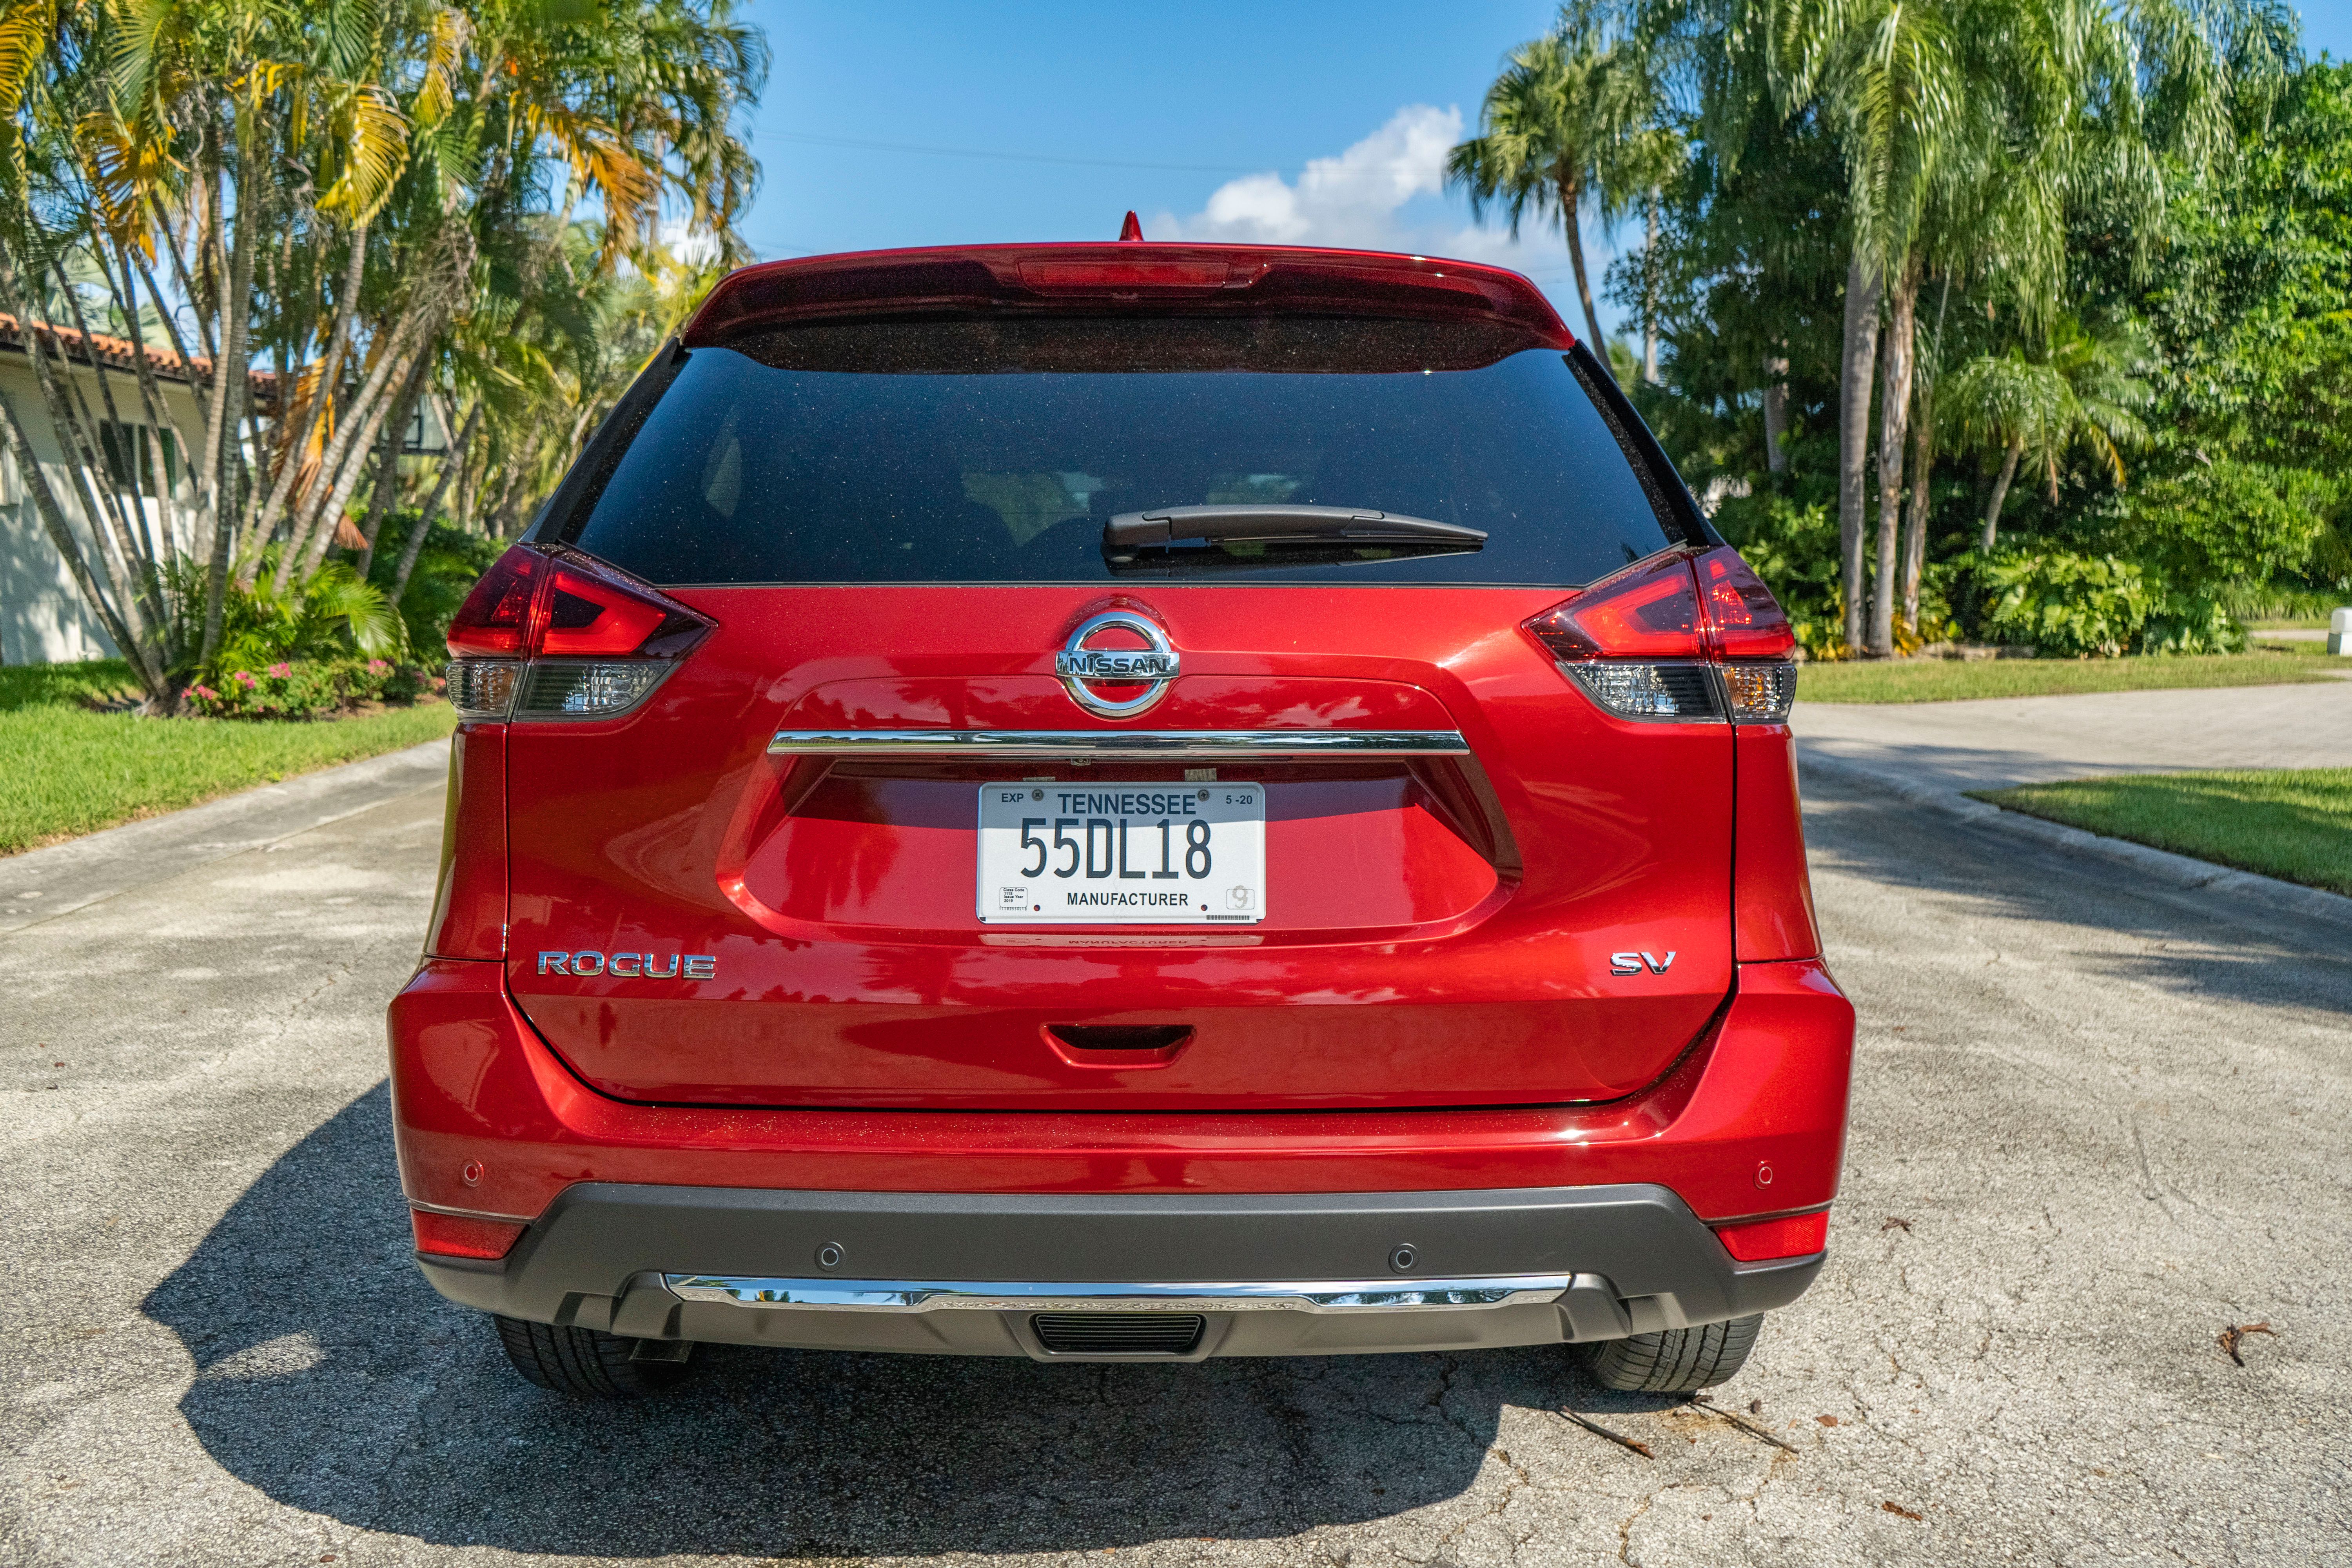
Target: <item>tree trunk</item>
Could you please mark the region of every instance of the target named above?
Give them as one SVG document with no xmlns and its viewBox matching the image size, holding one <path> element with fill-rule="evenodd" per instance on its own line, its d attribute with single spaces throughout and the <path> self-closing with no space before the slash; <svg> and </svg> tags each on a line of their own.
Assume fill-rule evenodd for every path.
<svg viewBox="0 0 2352 1568">
<path fill-rule="evenodd" d="M 458 473 L 466 467 L 469 448 L 482 415 L 483 404 L 478 399 L 465 424 L 463 430 L 450 447 L 433 491 L 425 501 L 404 549 L 393 584 L 386 597 L 388 605 L 397 606 L 405 589 L 442 500 Z"/>
<path fill-rule="evenodd" d="M 1908 265 L 1889 294 L 1889 316 L 1883 346 L 1884 372 L 1880 393 L 1878 504 L 1875 571 L 1871 599 L 1869 652 L 1877 657 L 1893 654 L 1893 616 L 1897 576 L 1906 441 L 1913 378 L 1917 277 Z"/>
<path fill-rule="evenodd" d="M 381 350 L 322 459 L 320 483 L 298 510 L 293 537 L 311 564 L 323 558 L 325 545 L 317 536 L 319 529 L 331 530 L 365 465 L 364 458 L 386 413 L 385 402 L 392 386 L 404 384 L 418 356 L 428 352 L 470 264 L 470 234 L 458 224 L 446 222 L 427 241 L 415 265 L 409 268 L 409 296 L 392 330 L 379 340 Z M 282 592 L 298 546 L 291 544 L 280 562 L 278 583 Z M 351 461 L 356 447 L 361 461 Z"/>
<path fill-rule="evenodd" d="M 1979 551 L 1988 554 L 1994 547 L 2005 499 L 2026 444 L 2021 437 L 2011 440 L 2007 448 L 2002 465 L 1997 475 L 1984 515 Z"/>
<path fill-rule="evenodd" d="M 1841 366 L 1839 511 L 1844 606 L 1844 639 L 1850 649 L 1859 650 L 1864 642 L 1865 578 L 1864 558 L 1869 426 L 1874 373 L 1877 354 L 1878 312 L 1883 282 L 1857 253 L 1851 262 L 1845 294 Z"/>
<path fill-rule="evenodd" d="M 150 599 L 142 553 L 121 494 L 111 482 L 111 465 L 106 461 L 105 424 L 120 424 L 119 416 L 101 421 L 71 371 L 70 359 L 45 321 L 42 337 L 63 372 L 60 383 L 68 396 L 72 426 L 58 425 L 58 433 L 69 456 L 78 454 L 90 479 L 86 490 L 94 490 L 102 510 L 92 514 L 91 526 L 110 547 L 122 578 L 119 587 L 137 599 L 140 614 L 131 617 L 136 631 L 142 617 L 152 628 L 156 620 Z M 59 264 L 53 258 L 51 267 L 83 342 L 110 417 L 114 415 L 110 384 L 81 315 L 79 299 Z"/>
<path fill-rule="evenodd" d="M 202 308 L 200 296 L 187 268 L 179 247 L 183 243 L 172 226 L 160 198 L 150 195 L 149 204 L 157 226 L 165 238 L 163 248 L 170 260 L 176 286 L 182 298 L 189 302 L 197 325 L 201 353 L 207 361 L 216 361 L 217 355 L 207 319 Z M 184 363 L 191 357 L 184 345 L 178 343 L 178 326 L 171 312 L 163 311 L 163 317 Z M 141 264 L 151 295 L 161 296 L 142 258 Z M 209 398 L 208 391 L 198 389 L 200 405 Z M 202 232 L 202 224 L 192 213 L 191 221 Z M 203 188 L 200 181 L 195 187 L 200 194 Z M 203 241 L 197 241 L 201 253 Z"/>
<path fill-rule="evenodd" d="M 136 251 L 122 249 L 126 266 L 134 266 L 151 298 L 158 302 L 158 313 L 173 351 L 184 368 L 200 418 L 206 416 L 212 391 L 207 381 L 197 374 L 193 355 L 181 334 L 175 313 L 162 304 L 165 297 L 157 285 L 149 261 Z M 195 443 L 172 415 L 179 437 L 183 462 L 194 461 Z M 170 234 L 165 231 L 163 247 L 178 262 Z M 184 298 L 187 298 L 184 268 L 175 268 Z"/>
<path fill-rule="evenodd" d="M 1657 355 L 1658 341 L 1654 282 L 1654 272 L 1659 225 L 1657 193 L 1654 190 L 1647 194 L 1645 201 L 1646 243 L 1643 258 L 1643 377 L 1652 385 L 1658 384 Z"/>
<path fill-rule="evenodd" d="M 167 429 L 176 444 L 184 463 L 191 448 L 186 431 L 162 394 L 144 341 L 139 309 L 135 273 L 128 247 L 118 241 L 115 253 L 122 269 L 125 317 L 142 401 L 159 448 L 157 455 L 159 508 L 171 554 L 179 554 L 184 548 L 178 527 L 177 500 L 160 447 Z M 169 321 L 169 313 L 153 289 L 150 279 L 150 297 L 157 300 L 159 315 Z"/>
<path fill-rule="evenodd" d="M 257 519 L 244 531 L 247 541 L 266 541 L 284 512 L 300 468 L 300 454 L 306 448 L 340 380 L 342 362 L 348 346 L 363 271 L 368 226 L 364 219 L 353 226 L 350 235 L 350 252 L 342 292 L 337 306 L 315 389 L 298 427 L 289 431 L 289 439 L 282 444 L 281 466 Z M 290 413 L 295 379 L 289 374 L 280 379 L 280 421 L 283 428 Z"/>
<path fill-rule="evenodd" d="M 117 552 L 123 556 L 131 588 L 160 646 L 167 622 L 156 577 L 153 541 L 147 525 L 134 435 L 128 421 L 123 420 L 113 395 L 110 371 L 96 346 L 79 300 L 60 263 L 52 262 L 63 295 L 91 364 L 105 412 L 105 424 L 114 426 L 116 456 L 124 469 L 123 494 L 110 485 L 103 488 L 117 532 Z M 105 431 L 84 403 L 84 415 L 98 433 L 98 456 L 104 458 Z M 112 479 L 110 468 L 102 467 L 93 472 L 102 479 Z"/>
<path fill-rule="evenodd" d="M 205 616 L 198 663 L 207 666 L 217 652 L 222 637 L 226 595 L 237 520 L 227 492 L 231 467 L 224 447 L 241 424 L 247 388 L 245 364 L 253 249 L 257 216 L 254 198 L 258 162 L 248 152 L 249 138 L 239 135 L 239 179 L 235 238 L 223 282 L 227 297 L 222 301 L 223 333 L 213 378 L 214 394 L 208 421 L 205 471 L 212 504 L 214 539 L 207 572 Z M 216 205 L 210 228 L 217 250 L 219 225 Z"/>
<path fill-rule="evenodd" d="M 1930 485 L 1936 442 L 1932 383 L 1923 383 L 1918 389 L 1911 437 L 1912 483 L 1902 552 L 1901 584 L 1904 623 L 1915 637 L 1919 637 L 1919 607 L 1930 500 Z"/>
<path fill-rule="evenodd" d="M 461 530 L 475 531 L 479 506 L 482 474 L 480 466 L 469 465 L 461 474 L 453 511 L 456 523 Z"/>
<path fill-rule="evenodd" d="M 540 431 L 534 430 L 526 437 L 520 450 L 510 450 L 499 479 L 495 501 L 485 520 L 485 531 L 494 539 L 503 541 L 520 531 L 517 525 L 520 505 L 530 482 L 530 476 L 543 443 Z"/>
<path fill-rule="evenodd" d="M 298 563 L 303 578 L 317 571 L 333 540 L 351 497 L 367 465 L 365 459 L 390 413 L 394 385 L 404 386 L 415 370 L 426 345 L 394 345 L 402 357 L 382 378 L 371 376 L 370 388 L 363 389 L 352 441 L 344 448 L 331 487 L 311 515 L 306 544 L 299 563 L 280 562 L 281 579 Z M 430 337 L 431 328 L 427 325 L 419 336 Z"/>
<path fill-rule="evenodd" d="M 1559 182 L 1559 200 L 1577 289 L 1589 332 L 1588 348 L 1613 379 L 1590 285 L 1586 260 L 1581 243 L 1580 219 L 1581 186 L 1573 179 L 1564 178 Z"/>
<path fill-rule="evenodd" d="M 369 515 L 362 530 L 365 542 L 355 568 L 362 581 L 371 570 L 383 520 L 398 489 L 398 465 L 406 428 L 423 395 L 426 378 L 425 359 L 420 355 L 415 368 L 404 386 L 400 400 L 384 427 L 376 481 L 372 494 Z"/>
<path fill-rule="evenodd" d="M 1763 412 L 1766 454 L 1769 472 L 1780 473 L 1787 471 L 1788 461 L 1784 447 L 1787 432 L 1787 380 L 1789 363 L 1785 355 L 1773 355 L 1764 361 L 1766 382 L 1763 394 Z"/>
<path fill-rule="evenodd" d="M 298 570 L 313 554 L 323 557 L 323 548 L 313 551 L 316 534 L 323 530 L 331 535 L 341 507 L 357 480 L 350 459 L 355 448 L 362 454 L 361 468 L 384 416 L 384 402 L 395 377 L 404 384 L 413 366 L 411 356 L 418 319 L 412 314 L 400 321 L 383 342 L 381 352 L 339 419 L 308 494 L 297 510 L 291 535 L 280 556 L 275 578 L 278 592 L 284 592 Z"/>
</svg>

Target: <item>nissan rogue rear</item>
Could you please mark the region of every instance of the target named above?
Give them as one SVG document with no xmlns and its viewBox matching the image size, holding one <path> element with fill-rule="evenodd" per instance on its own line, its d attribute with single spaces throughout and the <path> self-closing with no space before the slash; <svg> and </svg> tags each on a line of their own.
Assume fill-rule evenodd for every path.
<svg viewBox="0 0 2352 1568">
<path fill-rule="evenodd" d="M 522 1375 L 572 1394 L 635 1394 L 677 1376 L 697 1342 L 1118 1361 L 1568 1344 L 1612 1386 L 1688 1392 L 1723 1380 L 1821 1268 L 1843 1139 L 1853 1014 L 1820 961 L 1788 733 L 1794 637 L 1769 592 L 1715 533 L 1605 370 L 1523 278 L 1478 265 L 1372 253 L 1130 242 L 881 252 L 756 266 L 727 278 L 606 419 L 534 526 L 476 586 L 449 634 L 455 738 L 445 852 L 425 958 L 389 1017 L 398 1150 L 420 1265 L 436 1290 L 490 1314 Z"/>
</svg>

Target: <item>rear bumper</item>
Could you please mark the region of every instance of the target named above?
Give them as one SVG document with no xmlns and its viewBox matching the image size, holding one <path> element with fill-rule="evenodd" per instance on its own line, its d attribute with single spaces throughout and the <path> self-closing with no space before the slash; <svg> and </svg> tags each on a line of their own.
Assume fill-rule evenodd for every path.
<svg viewBox="0 0 2352 1568">
<path fill-rule="evenodd" d="M 422 1259 L 435 1286 L 454 1300 L 527 1319 L 580 1323 L 647 1337 L 856 1348 L 1039 1354 L 1026 1308 L 974 1307 L 941 1296 L 1069 1300 L 1107 1287 L 1164 1283 L 1207 1296 L 1224 1287 L 1387 1284 L 1393 1247 L 1415 1247 L 1414 1281 L 1541 1280 L 1473 1309 L 1245 1305 L 1216 1310 L 1198 1354 L 1281 1353 L 1561 1342 L 1717 1321 L 1783 1304 L 1810 1282 L 1819 1258 L 1735 1266 L 1708 1226 L 1824 1206 L 1835 1194 L 1844 1135 L 1853 1012 L 1818 962 L 1743 964 L 1737 994 L 1711 1030 L 1658 1084 L 1614 1102 L 1500 1109 L 1273 1112 L 992 1112 L 663 1107 L 614 1100 L 586 1087 L 537 1037 L 509 1000 L 498 963 L 433 960 L 392 1005 L 389 1026 L 395 1134 L 405 1195 L 424 1207 L 530 1225 L 500 1265 Z M 683 1296 L 669 1275 L 766 1281 L 791 1297 L 803 1283 L 851 1279 L 928 1293 L 924 1310 Z M 815 1257 L 829 1243 L 845 1258 L 828 1275 Z"/>
<path fill-rule="evenodd" d="M 1056 1352 L 1035 1329 L 1035 1314 L 1177 1313 L 1200 1320 L 1187 1351 L 1150 1352 L 1151 1359 L 1454 1349 L 1586 1341 L 1724 1320 L 1786 1305 L 1812 1280 L 1821 1257 L 1739 1265 L 1675 1194 L 1656 1185 L 1339 1194 L 853 1194 L 592 1184 L 571 1186 L 504 1258 L 489 1264 L 421 1258 L 434 1287 L 456 1302 L 516 1317 L 660 1339 L 843 1350 L 1028 1355 L 1046 1360 L 1124 1358 L 1097 1349 Z"/>
</svg>

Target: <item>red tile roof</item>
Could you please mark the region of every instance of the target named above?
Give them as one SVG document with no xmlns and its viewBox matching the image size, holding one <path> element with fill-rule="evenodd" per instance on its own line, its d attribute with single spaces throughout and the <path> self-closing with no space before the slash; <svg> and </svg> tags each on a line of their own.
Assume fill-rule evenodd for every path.
<svg viewBox="0 0 2352 1568">
<path fill-rule="evenodd" d="M 136 351 L 131 340 L 94 332 L 86 335 L 73 328 L 51 325 L 46 328 L 62 346 L 69 359 L 136 374 Z M 191 364 L 167 348 L 151 342 L 145 346 L 148 362 L 159 377 L 188 382 Z M 0 312 L 0 347 L 26 353 L 28 336 L 22 322 L 13 316 Z M 249 381 L 257 395 L 274 395 L 277 379 L 275 372 L 256 369 L 249 374 Z M 212 370 L 211 359 L 196 355 L 192 362 L 195 375 L 209 379 Z"/>
</svg>

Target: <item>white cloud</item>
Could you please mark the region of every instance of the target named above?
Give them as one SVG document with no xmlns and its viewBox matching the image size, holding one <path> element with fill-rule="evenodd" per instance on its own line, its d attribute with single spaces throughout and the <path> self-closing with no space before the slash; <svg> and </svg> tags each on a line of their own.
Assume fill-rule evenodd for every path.
<svg viewBox="0 0 2352 1568">
<path fill-rule="evenodd" d="M 718 236 L 708 230 L 692 230 L 686 217 L 663 218 L 658 226 L 659 240 L 678 261 L 688 266 L 705 266 L 717 259 L 720 249 Z"/>
<path fill-rule="evenodd" d="M 1459 207 L 1443 201 L 1445 154 L 1464 137 L 1464 117 L 1458 108 L 1415 104 L 1401 108 L 1379 129 L 1335 156 L 1312 159 L 1292 183 L 1273 171 L 1227 181 L 1210 195 L 1202 211 L 1183 219 L 1164 211 L 1144 226 L 1149 237 L 1334 247 L 1395 251 L 1492 263 L 1528 272 L 1574 325 L 1582 327 L 1564 242 L 1548 224 L 1529 223 L 1516 241 L 1504 229 L 1463 223 Z M 1589 226 L 1585 233 L 1587 260 L 1597 289 L 1611 252 Z"/>
<path fill-rule="evenodd" d="M 1397 211 L 1416 196 L 1441 193 L 1445 153 L 1462 138 L 1463 120 L 1459 110 L 1412 104 L 1399 110 L 1384 126 L 1337 156 L 1311 160 L 1294 184 L 1271 171 L 1230 181 L 1212 194 L 1203 211 L 1189 219 L 1166 221 L 1172 237 L 1253 243 L 1381 247 L 1398 237 Z"/>
</svg>

